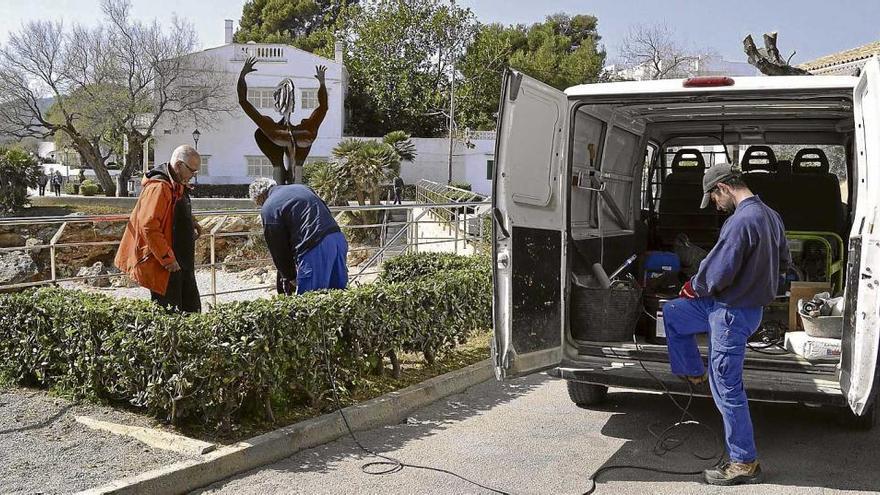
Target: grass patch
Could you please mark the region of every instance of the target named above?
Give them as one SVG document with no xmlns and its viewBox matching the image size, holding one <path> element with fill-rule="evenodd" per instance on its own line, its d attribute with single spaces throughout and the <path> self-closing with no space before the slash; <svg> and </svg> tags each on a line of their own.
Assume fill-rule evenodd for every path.
<svg viewBox="0 0 880 495">
<path fill-rule="evenodd" d="M 45 217 L 64 216 L 76 213 L 81 213 L 87 215 L 98 215 L 127 214 L 131 212 L 131 207 L 125 207 L 106 205 L 60 205 L 56 206 L 32 206 L 16 211 L 15 214 L 2 216 L 7 218 L 18 217 Z"/>
</svg>

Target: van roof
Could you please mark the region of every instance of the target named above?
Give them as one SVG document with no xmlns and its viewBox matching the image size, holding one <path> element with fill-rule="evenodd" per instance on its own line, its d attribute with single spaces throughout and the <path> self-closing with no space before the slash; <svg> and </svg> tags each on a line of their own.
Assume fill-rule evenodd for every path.
<svg viewBox="0 0 880 495">
<path fill-rule="evenodd" d="M 684 79 L 675 79 L 585 84 L 574 86 L 564 90 L 569 97 L 590 96 L 631 95 L 638 94 L 672 94 L 738 92 L 768 90 L 772 91 L 781 90 L 848 89 L 854 88 L 858 81 L 858 77 L 848 76 L 765 76 L 761 77 L 733 77 L 735 83 L 731 86 L 697 87 L 683 87 Z"/>
</svg>

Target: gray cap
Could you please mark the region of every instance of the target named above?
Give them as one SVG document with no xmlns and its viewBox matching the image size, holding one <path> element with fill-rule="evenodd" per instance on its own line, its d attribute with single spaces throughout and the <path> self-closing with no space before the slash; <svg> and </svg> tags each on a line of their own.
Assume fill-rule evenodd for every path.
<svg viewBox="0 0 880 495">
<path fill-rule="evenodd" d="M 715 186 L 720 183 L 732 178 L 741 176 L 742 173 L 739 166 L 726 163 L 720 163 L 711 167 L 705 171 L 702 182 L 703 188 L 703 195 L 700 207 L 702 209 L 706 208 L 710 205 L 711 197 L 710 193 Z"/>
</svg>

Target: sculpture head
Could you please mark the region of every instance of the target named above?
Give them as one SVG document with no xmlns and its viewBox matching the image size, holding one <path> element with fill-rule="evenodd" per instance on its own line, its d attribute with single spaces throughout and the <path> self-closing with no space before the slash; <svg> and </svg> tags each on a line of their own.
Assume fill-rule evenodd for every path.
<svg viewBox="0 0 880 495">
<path fill-rule="evenodd" d="M 295 105 L 295 96 L 294 92 L 295 86 L 291 78 L 286 78 L 279 83 L 274 92 L 275 108 L 282 116 L 282 117 L 285 122 L 289 122 L 290 115 L 293 113 Z"/>
</svg>

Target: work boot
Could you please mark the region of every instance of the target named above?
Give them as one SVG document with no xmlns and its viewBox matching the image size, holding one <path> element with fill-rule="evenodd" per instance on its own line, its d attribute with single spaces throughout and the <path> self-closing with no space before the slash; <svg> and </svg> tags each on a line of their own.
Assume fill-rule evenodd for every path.
<svg viewBox="0 0 880 495">
<path fill-rule="evenodd" d="M 728 486 L 733 485 L 759 483 L 761 479 L 762 472 L 759 464 L 756 460 L 750 463 L 743 463 L 726 461 L 713 468 L 704 471 L 704 478 L 707 483 L 711 485 L 715 485 Z"/>
<path fill-rule="evenodd" d="M 701 376 L 695 376 L 685 375 L 680 377 L 689 385 L 689 390 L 696 394 L 706 395 L 710 393 L 708 378 L 708 374 L 705 373 Z"/>
</svg>

